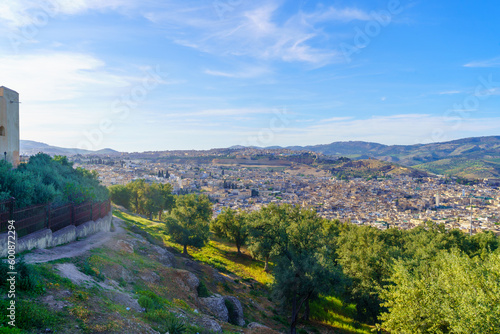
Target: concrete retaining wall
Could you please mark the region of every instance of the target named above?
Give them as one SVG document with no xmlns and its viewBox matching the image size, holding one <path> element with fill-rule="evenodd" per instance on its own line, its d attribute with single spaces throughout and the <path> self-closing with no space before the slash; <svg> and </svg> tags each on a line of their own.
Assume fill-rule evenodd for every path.
<svg viewBox="0 0 500 334">
<path fill-rule="evenodd" d="M 108 215 L 96 221 L 89 221 L 77 227 L 71 225 L 53 233 L 50 229 L 44 229 L 28 235 L 17 240 L 16 245 L 16 253 L 19 253 L 36 248 L 44 248 L 53 247 L 74 241 L 78 238 L 83 238 L 89 235 L 102 231 L 111 231 L 112 214 L 111 211 Z M 7 242 L 7 233 L 3 234 L 0 234 L 0 258 L 7 257 L 8 253 Z"/>
</svg>

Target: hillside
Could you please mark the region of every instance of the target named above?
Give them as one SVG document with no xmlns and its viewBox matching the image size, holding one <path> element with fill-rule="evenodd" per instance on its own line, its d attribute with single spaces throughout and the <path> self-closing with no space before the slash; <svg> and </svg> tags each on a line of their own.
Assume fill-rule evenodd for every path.
<svg viewBox="0 0 500 334">
<path fill-rule="evenodd" d="M 421 171 L 413 168 L 401 166 L 396 164 L 374 159 L 366 159 L 364 160 L 355 160 L 347 161 L 333 167 L 330 170 L 332 174 L 338 177 L 346 176 L 350 178 L 357 177 L 361 178 L 384 177 L 400 176 L 405 175 L 411 177 L 424 177 L 429 175 L 425 171 Z"/>
<path fill-rule="evenodd" d="M 59 259 L 43 263 L 34 264 L 32 268 L 32 286 L 29 291 L 19 291 L 17 299 L 17 325 L 28 333 L 53 332 L 69 334 L 98 333 L 174 333 L 174 327 L 183 324 L 186 333 L 209 333 L 213 332 L 263 334 L 285 332 L 287 327 L 287 318 L 279 312 L 278 307 L 269 296 L 268 285 L 273 278 L 263 271 L 263 263 L 251 259 L 245 251 L 242 257 L 237 256 L 235 247 L 215 238 L 203 249 L 189 248 L 190 257 L 181 256 L 181 246 L 172 242 L 162 232 L 163 224 L 116 210 L 115 215 L 123 220 L 114 220 L 116 230 L 114 236 L 90 251 L 74 257 Z M 317 310 L 316 320 L 300 326 L 303 331 L 320 333 L 370 333 L 370 328 L 352 320 L 354 312 L 353 306 L 344 307 L 338 299 L 329 296 L 311 305 L 311 310 Z M 57 253 L 55 248 L 48 251 L 38 249 L 36 257 L 28 254 L 27 259 L 41 261 L 46 253 Z M 6 322 L 2 313 L 0 324 Z"/>
<path fill-rule="evenodd" d="M 94 151 L 82 149 L 74 148 L 65 148 L 54 146 L 39 142 L 28 140 L 20 140 L 20 155 L 34 155 L 40 152 L 48 154 L 52 156 L 57 155 L 62 155 L 71 156 L 79 154 L 94 154 L 113 155 L 121 153 L 119 152 L 108 148 Z"/>
<path fill-rule="evenodd" d="M 365 159 L 369 157 L 416 168 L 437 174 L 448 174 L 471 178 L 500 177 L 500 140 L 500 136 L 492 136 L 461 139 L 447 142 L 426 144 L 408 145 L 385 145 L 374 143 L 356 141 L 344 142 L 336 142 L 325 145 L 308 146 L 302 147 L 296 146 L 287 148 L 294 150 L 306 150 L 329 155 L 344 156 L 354 159 Z"/>
</svg>

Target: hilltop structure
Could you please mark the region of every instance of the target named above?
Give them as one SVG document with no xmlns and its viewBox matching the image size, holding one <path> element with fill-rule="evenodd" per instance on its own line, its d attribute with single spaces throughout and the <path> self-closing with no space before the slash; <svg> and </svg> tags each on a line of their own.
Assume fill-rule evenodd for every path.
<svg viewBox="0 0 500 334">
<path fill-rule="evenodd" d="M 0 158 L 8 161 L 16 168 L 19 164 L 20 159 L 19 155 L 20 147 L 19 122 L 19 94 L 11 89 L 1 86 L 0 89 Z"/>
</svg>

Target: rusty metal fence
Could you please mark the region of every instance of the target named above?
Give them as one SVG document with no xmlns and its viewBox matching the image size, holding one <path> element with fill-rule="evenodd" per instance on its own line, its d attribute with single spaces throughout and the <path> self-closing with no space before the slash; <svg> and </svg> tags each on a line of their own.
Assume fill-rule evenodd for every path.
<svg viewBox="0 0 500 334">
<path fill-rule="evenodd" d="M 50 203 L 32 206 L 15 210 L 15 198 L 0 203 L 0 233 L 6 233 L 9 220 L 14 220 L 15 229 L 19 238 L 46 228 L 50 229 L 54 232 L 70 225 L 78 226 L 90 220 L 96 220 L 104 217 L 111 211 L 111 204 L 109 199 L 103 202 L 75 204 L 71 203 L 61 206 L 55 207 Z"/>
</svg>

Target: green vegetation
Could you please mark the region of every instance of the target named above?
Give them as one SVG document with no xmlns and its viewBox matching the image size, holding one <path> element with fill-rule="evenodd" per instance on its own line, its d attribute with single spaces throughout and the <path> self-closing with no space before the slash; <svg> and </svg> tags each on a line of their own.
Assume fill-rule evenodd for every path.
<svg viewBox="0 0 500 334">
<path fill-rule="evenodd" d="M 389 310 L 381 315 L 383 327 L 392 332 L 409 333 L 497 333 L 500 326 L 500 255 L 490 253 L 483 260 L 477 257 L 472 258 L 460 251 L 456 250 L 449 252 L 440 252 L 432 262 L 422 263 L 417 267 L 409 266 L 403 260 L 397 261 L 390 279 L 394 284 L 386 287 L 382 292 L 382 298 L 386 301 L 384 305 Z"/>
<path fill-rule="evenodd" d="M 236 211 L 229 208 L 224 208 L 222 211 L 212 223 L 211 227 L 216 236 L 222 238 L 226 238 L 234 242 L 237 248 L 239 256 L 241 254 L 241 246 L 245 245 L 246 241 L 248 237 L 248 223 L 247 214 L 242 211 Z"/>
<path fill-rule="evenodd" d="M 202 247 L 208 241 L 209 235 L 209 222 L 212 212 L 211 208 L 212 206 L 208 198 L 203 195 L 190 194 L 188 195 L 179 196 L 176 201 L 176 204 L 170 215 L 166 218 L 165 223 L 166 228 L 165 231 L 175 242 L 180 243 L 183 247 L 183 254 L 187 254 L 187 246 Z"/>
<path fill-rule="evenodd" d="M 224 273 L 232 273 L 246 279 L 252 279 L 262 284 L 268 284 L 272 282 L 272 276 L 263 270 L 265 265 L 262 262 L 253 260 L 247 256 L 238 256 L 237 251 L 234 246 L 227 243 L 223 240 L 213 238 L 202 248 L 188 247 L 189 254 L 193 259 L 209 265 Z M 183 246 L 174 242 L 172 238 L 164 233 L 165 225 L 160 222 L 156 222 L 130 214 L 119 211 L 114 211 L 114 215 L 123 220 L 132 227 L 132 230 L 143 234 L 151 243 L 162 245 L 179 252 L 183 252 Z"/>
<path fill-rule="evenodd" d="M 120 205 L 129 210 L 139 214 L 147 214 L 152 219 L 154 214 L 160 221 L 164 211 L 170 211 L 174 204 L 174 198 L 171 193 L 172 189 L 171 184 L 163 184 L 157 183 L 149 184 L 143 179 L 139 179 L 131 182 L 124 186 L 122 185 L 114 185 L 109 187 L 109 190 L 111 199 L 115 204 Z"/>
<path fill-rule="evenodd" d="M 457 158 L 448 158 L 413 166 L 415 168 L 442 175 L 450 175 L 467 179 L 499 177 L 500 173 L 500 163 L 495 160 L 481 160 L 474 158 L 471 159 L 467 158 Z"/>
<path fill-rule="evenodd" d="M 96 172 L 91 172 L 82 168 L 73 168 L 72 164 L 68 161 L 66 157 L 56 156 L 53 159 L 48 155 L 40 153 L 30 157 L 29 162 L 25 164 L 21 164 L 15 169 L 8 163 L 4 161 L 0 161 L 0 201 L 7 200 L 14 196 L 17 209 L 37 204 L 41 204 L 52 202 L 56 205 L 61 205 L 69 202 L 73 202 L 77 204 L 87 201 L 105 201 L 108 197 L 108 190 L 103 186 L 99 184 L 98 176 Z"/>
</svg>

